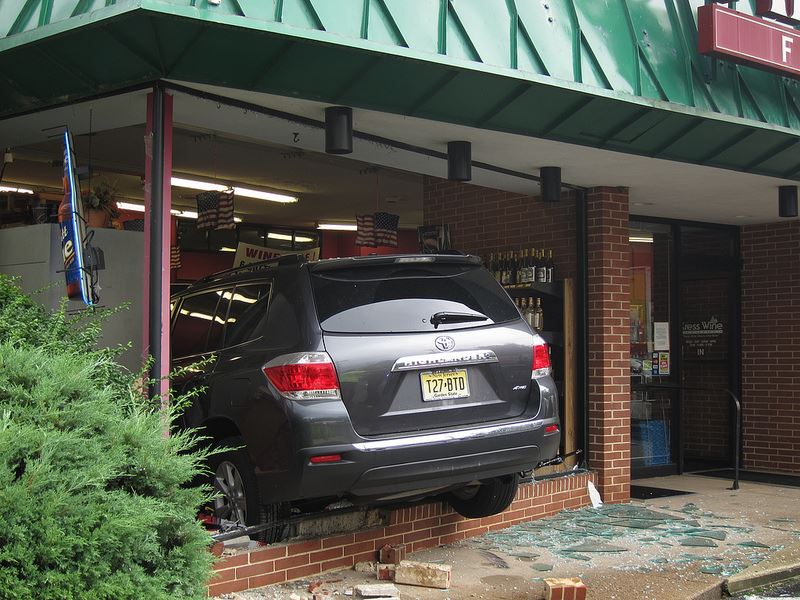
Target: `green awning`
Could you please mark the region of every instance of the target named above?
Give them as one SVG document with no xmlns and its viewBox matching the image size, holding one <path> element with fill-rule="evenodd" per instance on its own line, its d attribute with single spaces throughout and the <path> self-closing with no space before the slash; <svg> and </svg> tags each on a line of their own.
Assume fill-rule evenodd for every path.
<svg viewBox="0 0 800 600">
<path fill-rule="evenodd" d="M 696 53 L 695 9 L 704 0 L 563 0 L 547 3 L 510 0 L 225 0 L 217 7 L 199 0 L 3 0 L 0 7 L 0 118 L 165 78 L 298 97 L 580 144 L 600 148 L 800 180 L 800 88 L 797 81 L 749 68 L 707 59 Z"/>
</svg>

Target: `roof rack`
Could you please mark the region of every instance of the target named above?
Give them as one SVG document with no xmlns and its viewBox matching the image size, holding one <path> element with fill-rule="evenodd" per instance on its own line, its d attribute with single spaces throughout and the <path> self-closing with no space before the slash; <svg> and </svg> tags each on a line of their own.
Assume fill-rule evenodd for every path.
<svg viewBox="0 0 800 600">
<path fill-rule="evenodd" d="M 262 261 L 251 263 L 210 274 L 197 280 L 195 284 L 211 282 L 237 273 L 250 271 L 255 272 L 273 265 L 282 266 L 287 266 L 306 262 L 305 256 L 298 254 L 289 254 Z"/>
</svg>

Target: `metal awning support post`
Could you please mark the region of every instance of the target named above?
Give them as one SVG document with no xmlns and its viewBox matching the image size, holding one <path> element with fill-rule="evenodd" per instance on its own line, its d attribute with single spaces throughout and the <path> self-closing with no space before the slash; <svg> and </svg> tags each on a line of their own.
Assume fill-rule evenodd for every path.
<svg viewBox="0 0 800 600">
<path fill-rule="evenodd" d="M 159 396 L 165 408 L 168 402 L 169 344 L 170 249 L 171 221 L 172 122 L 172 98 L 158 82 L 147 99 L 147 122 L 145 138 L 145 224 L 144 239 L 145 263 L 143 318 L 143 340 L 144 354 L 153 358 L 149 375 L 154 382 L 149 389 L 151 397 Z"/>
</svg>

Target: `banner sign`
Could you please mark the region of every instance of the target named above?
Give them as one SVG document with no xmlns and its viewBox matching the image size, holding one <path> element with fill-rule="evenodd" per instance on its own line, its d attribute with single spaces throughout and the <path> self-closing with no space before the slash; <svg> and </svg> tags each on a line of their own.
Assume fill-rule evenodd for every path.
<svg viewBox="0 0 800 600">
<path fill-rule="evenodd" d="M 718 4 L 708 4 L 698 8 L 698 48 L 700 53 L 709 54 L 781 73 L 800 77 L 800 33 L 792 28 L 726 8 Z M 775 7 L 780 4 L 786 20 L 794 13 L 793 4 L 787 0 L 779 2 L 766 2 L 763 6 L 770 5 L 770 10 L 763 13 L 772 16 Z"/>
<path fill-rule="evenodd" d="M 75 158 L 71 133 L 66 129 L 63 136 L 64 150 L 64 174 L 63 178 L 64 196 L 59 207 L 58 216 L 67 293 L 70 299 L 81 300 L 87 305 L 94 304 L 89 273 L 86 267 L 84 253 L 84 242 L 86 235 L 82 201 L 75 171 Z"/>
<path fill-rule="evenodd" d="M 304 256 L 308 261 L 318 260 L 320 255 L 320 247 L 306 250 L 284 250 L 268 248 L 262 246 L 240 242 L 237 247 L 234 262 L 234 267 L 238 267 L 275 258 L 286 255 L 298 254 Z"/>
</svg>

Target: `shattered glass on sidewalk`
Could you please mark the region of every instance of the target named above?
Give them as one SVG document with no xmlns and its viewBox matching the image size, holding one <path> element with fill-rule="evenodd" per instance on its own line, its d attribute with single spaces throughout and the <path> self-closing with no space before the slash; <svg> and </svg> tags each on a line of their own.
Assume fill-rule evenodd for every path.
<svg viewBox="0 0 800 600">
<path fill-rule="evenodd" d="M 657 511 L 638 504 L 615 505 L 564 511 L 558 515 L 518 525 L 463 542 L 467 546 L 477 549 L 494 564 L 503 559 L 498 553 L 531 563 L 532 575 L 552 570 L 554 565 L 544 559 L 574 561 L 588 569 L 602 557 L 619 556 L 615 569 L 649 573 L 669 565 L 691 565 L 697 572 L 727 577 L 763 560 L 772 552 L 779 550 L 784 546 L 770 546 L 748 536 L 755 529 L 731 524 L 733 518 L 704 511 L 691 502 L 678 509 L 663 506 Z M 779 524 L 792 526 L 794 521 L 782 520 Z"/>
</svg>

